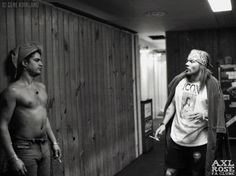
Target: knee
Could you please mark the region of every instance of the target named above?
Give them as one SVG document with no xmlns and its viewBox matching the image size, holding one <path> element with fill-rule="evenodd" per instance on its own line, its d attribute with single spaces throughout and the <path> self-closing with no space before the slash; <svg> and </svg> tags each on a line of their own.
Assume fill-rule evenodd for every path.
<svg viewBox="0 0 236 176">
<path fill-rule="evenodd" d="M 177 170 L 176 169 L 168 168 L 167 169 L 165 175 L 166 176 L 176 176 L 177 174 Z"/>
<path fill-rule="evenodd" d="M 193 156 L 195 162 L 199 162 L 201 160 L 201 156 L 202 157 L 200 152 L 195 152 L 194 151 Z"/>
</svg>

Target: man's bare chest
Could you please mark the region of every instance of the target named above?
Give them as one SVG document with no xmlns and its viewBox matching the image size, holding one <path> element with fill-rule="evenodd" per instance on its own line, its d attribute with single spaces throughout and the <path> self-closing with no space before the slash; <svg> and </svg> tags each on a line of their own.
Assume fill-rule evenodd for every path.
<svg viewBox="0 0 236 176">
<path fill-rule="evenodd" d="M 41 89 L 31 89 L 27 88 L 29 89 L 23 89 L 19 91 L 17 98 L 16 105 L 19 106 L 27 108 L 35 108 L 39 106 L 43 106 L 46 107 L 47 101 L 47 95 L 45 91 Z"/>
</svg>

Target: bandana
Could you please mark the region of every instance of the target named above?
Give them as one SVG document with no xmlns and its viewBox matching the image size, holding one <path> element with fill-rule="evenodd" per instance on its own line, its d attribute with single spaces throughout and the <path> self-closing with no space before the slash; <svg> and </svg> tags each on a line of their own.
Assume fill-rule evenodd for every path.
<svg viewBox="0 0 236 176">
<path fill-rule="evenodd" d="M 38 51 L 39 51 L 41 55 L 42 53 L 42 47 L 38 44 L 34 42 L 30 42 L 28 43 L 24 43 L 26 44 L 19 45 L 11 51 L 11 57 L 10 57 L 13 64 L 15 68 L 15 76 L 14 74 L 15 78 L 16 78 L 18 71 L 19 70 L 17 70 L 19 66 L 26 57 L 35 52 Z"/>
<path fill-rule="evenodd" d="M 210 57 L 208 53 L 204 51 L 195 49 L 191 50 L 191 51 L 188 57 L 188 58 L 192 58 L 193 59 L 200 64 L 206 67 L 213 67 L 210 63 L 209 59 Z"/>
</svg>

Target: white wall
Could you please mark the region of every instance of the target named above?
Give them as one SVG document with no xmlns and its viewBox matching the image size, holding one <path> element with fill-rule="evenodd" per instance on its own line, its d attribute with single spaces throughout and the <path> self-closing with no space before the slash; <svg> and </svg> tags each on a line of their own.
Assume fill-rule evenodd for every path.
<svg viewBox="0 0 236 176">
<path fill-rule="evenodd" d="M 158 113 L 159 113 L 164 110 L 163 109 L 167 98 L 167 80 L 166 59 L 166 54 L 163 54 L 157 53 L 147 49 L 144 49 L 140 50 L 140 60 L 141 82 L 141 100 L 153 99 L 153 117 L 157 119 Z"/>
</svg>

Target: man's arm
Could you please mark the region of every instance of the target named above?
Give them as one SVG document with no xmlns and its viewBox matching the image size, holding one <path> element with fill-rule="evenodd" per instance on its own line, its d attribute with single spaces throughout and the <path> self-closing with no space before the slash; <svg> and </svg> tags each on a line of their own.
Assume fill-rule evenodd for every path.
<svg viewBox="0 0 236 176">
<path fill-rule="evenodd" d="M 10 122 L 16 105 L 16 101 L 14 95 L 14 91 L 9 89 L 6 89 L 3 93 L 0 100 L 0 138 L 2 142 L 2 145 L 8 157 L 11 158 L 14 156 L 16 156 L 16 154 L 12 146 L 12 143 L 9 131 L 8 126 Z"/>
<path fill-rule="evenodd" d="M 51 126 L 48 118 L 47 117 L 46 128 L 48 137 L 52 144 L 52 148 L 54 153 L 55 158 L 59 158 L 59 160 L 60 162 L 61 152 L 58 142 L 57 144 L 57 141 L 51 128 Z"/>
<path fill-rule="evenodd" d="M 173 116 L 175 112 L 176 108 L 175 107 L 174 97 L 173 99 L 166 111 L 166 113 L 162 122 L 162 124 L 166 125 Z"/>
<path fill-rule="evenodd" d="M 23 162 L 18 157 L 15 152 L 13 148 L 10 134 L 8 126 L 12 118 L 16 105 L 16 98 L 14 89 L 8 88 L 2 94 L 0 98 L 0 139 L 3 147 L 6 152 L 7 155 L 9 160 L 7 160 L 11 162 L 12 169 L 22 175 L 25 175 L 27 171 Z"/>
<path fill-rule="evenodd" d="M 170 120 L 174 114 L 176 109 L 175 106 L 174 97 L 172 101 L 170 104 L 167 109 L 163 120 L 159 127 L 159 129 L 158 127 L 155 133 L 155 138 L 158 138 L 159 135 L 162 135 L 165 130 L 166 126 L 166 125 Z"/>
<path fill-rule="evenodd" d="M 51 128 L 51 127 L 48 117 L 47 120 L 46 125 L 47 133 L 48 137 L 52 144 L 56 144 L 57 142 L 53 132 Z"/>
</svg>

